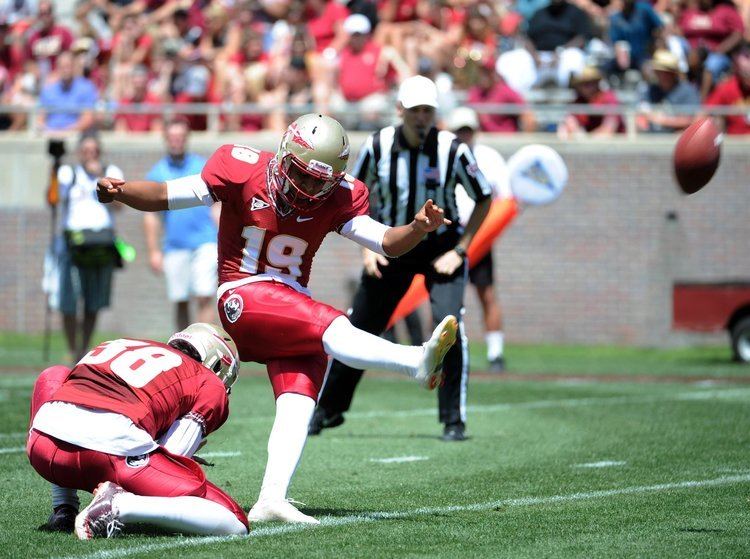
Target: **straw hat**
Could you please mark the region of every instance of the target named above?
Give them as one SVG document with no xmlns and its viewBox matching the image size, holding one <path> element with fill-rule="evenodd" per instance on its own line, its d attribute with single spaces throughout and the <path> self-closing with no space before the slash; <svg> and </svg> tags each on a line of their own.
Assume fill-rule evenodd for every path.
<svg viewBox="0 0 750 559">
<path fill-rule="evenodd" d="M 661 71 L 675 73 L 680 73 L 680 65 L 678 57 L 670 51 L 662 49 L 655 51 L 651 63 L 654 71 Z"/>
<path fill-rule="evenodd" d="M 574 87 L 581 84 L 600 81 L 603 77 L 599 69 L 593 66 L 585 66 L 579 73 L 571 75 L 570 81 L 572 86 Z"/>
</svg>

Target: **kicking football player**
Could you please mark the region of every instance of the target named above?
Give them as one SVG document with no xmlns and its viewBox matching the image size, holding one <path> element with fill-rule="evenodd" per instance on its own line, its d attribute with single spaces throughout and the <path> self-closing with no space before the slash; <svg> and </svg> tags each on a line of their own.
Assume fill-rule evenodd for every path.
<svg viewBox="0 0 750 559">
<path fill-rule="evenodd" d="M 312 299 L 307 286 L 313 259 L 326 234 L 334 231 L 381 255 L 396 257 L 414 248 L 427 234 L 449 223 L 442 209 L 428 199 L 409 225 L 390 228 L 368 217 L 368 187 L 345 173 L 350 149 L 347 135 L 338 121 L 318 113 L 301 116 L 287 128 L 276 155 L 241 145 L 223 145 L 211 157 L 200 174 L 162 183 L 105 178 L 98 181 L 99 200 L 103 202 L 119 201 L 142 211 L 164 211 L 222 201 L 219 235 L 219 312 L 223 325 L 237 343 L 241 361 L 265 362 L 276 399 L 276 415 L 268 443 L 268 461 L 259 497 L 249 514 L 250 521 L 319 522 L 296 509 L 285 496 L 307 439 L 307 429 L 323 382 L 329 356 L 358 369 L 373 368 L 393 370 L 410 376 L 430 390 L 440 383 L 442 359 L 456 338 L 457 320 L 447 315 L 423 346 L 400 346 L 354 328 L 342 311 Z"/>
<path fill-rule="evenodd" d="M 229 495 L 207 480 L 200 466 L 190 458 L 208 434 L 218 429 L 228 417 L 228 391 L 238 375 L 239 359 L 232 339 L 220 329 L 209 324 L 197 323 L 173 335 L 166 344 L 146 340 L 120 339 L 100 344 L 83 357 L 72 370 L 59 365 L 45 370 L 35 384 L 31 407 L 31 428 L 26 450 L 33 468 L 53 485 L 53 504 L 56 508 L 49 522 L 62 530 L 72 519 L 71 512 L 78 509 L 77 488 L 95 493 L 91 503 L 74 518 L 75 534 L 81 539 L 116 536 L 128 522 L 148 524 L 183 533 L 207 535 L 248 534 L 249 527 L 244 511 Z"/>
</svg>

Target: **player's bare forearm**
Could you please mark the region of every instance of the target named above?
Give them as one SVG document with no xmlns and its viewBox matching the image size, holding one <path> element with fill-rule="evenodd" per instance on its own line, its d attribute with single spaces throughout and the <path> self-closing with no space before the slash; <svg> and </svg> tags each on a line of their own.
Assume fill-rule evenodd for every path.
<svg viewBox="0 0 750 559">
<path fill-rule="evenodd" d="M 428 199 L 410 224 L 392 227 L 387 230 L 384 236 L 382 246 L 387 256 L 394 257 L 400 256 L 416 247 L 426 234 L 436 230 L 443 225 L 450 225 L 451 221 L 444 218 L 444 210 Z"/>
<path fill-rule="evenodd" d="M 104 177 L 97 182 L 97 195 L 100 202 L 107 203 L 115 200 L 140 211 L 164 211 L 168 209 L 167 187 L 165 182 L 145 181 L 127 181 Z"/>
<path fill-rule="evenodd" d="M 391 227 L 386 232 L 383 239 L 383 249 L 386 255 L 392 257 L 400 256 L 408 252 L 418 245 L 426 233 L 418 225 L 416 221 L 407 225 Z"/>
</svg>

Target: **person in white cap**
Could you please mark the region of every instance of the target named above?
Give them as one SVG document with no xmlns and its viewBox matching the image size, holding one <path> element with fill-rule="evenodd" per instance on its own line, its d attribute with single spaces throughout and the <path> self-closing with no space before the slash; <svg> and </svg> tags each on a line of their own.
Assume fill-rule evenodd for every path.
<svg viewBox="0 0 750 559">
<path fill-rule="evenodd" d="M 363 14 L 352 14 L 344 21 L 343 30 L 348 36 L 346 44 L 339 53 L 338 64 L 331 68 L 335 74 L 330 81 L 336 85 L 330 107 L 335 111 L 346 108 L 348 103 L 356 103 L 358 111 L 355 115 L 349 114 L 345 120 L 347 128 L 364 128 L 375 130 L 388 101 L 387 95 L 392 81 L 408 76 L 409 68 L 395 49 L 389 46 L 383 46 L 372 38 L 372 27 L 369 19 Z"/>
<path fill-rule="evenodd" d="M 364 268 L 360 286 L 354 298 L 350 321 L 359 328 L 374 334 L 382 333 L 396 307 L 418 273 L 425 276 L 434 319 L 450 314 L 459 317 L 460 335 L 455 345 L 446 355 L 443 370 L 446 380 L 439 390 L 439 421 L 444 424 L 442 439 L 446 441 L 465 441 L 466 412 L 465 408 L 468 371 L 467 347 L 461 320 L 467 267 L 465 260 L 467 248 L 490 208 L 492 188 L 479 169 L 470 149 L 453 134 L 435 127 L 438 93 L 435 83 L 422 75 L 405 79 L 399 88 L 397 106 L 401 119 L 400 125 L 383 128 L 368 138 L 351 173 L 367 184 L 374 196 L 370 210 L 379 221 L 393 227 L 407 223 L 407 215 L 430 198 L 439 201 L 451 223 L 426 236 L 410 254 L 396 259 L 384 258 L 370 251 L 364 251 Z M 355 369 L 334 360 L 309 429 L 310 434 L 319 434 L 321 430 L 342 424 L 363 371 Z M 476 205 L 465 226 L 459 225 L 456 193 L 459 182 Z"/>
<path fill-rule="evenodd" d="M 504 337 L 502 329 L 502 312 L 494 288 L 494 266 L 491 249 L 481 260 L 472 263 L 469 273 L 469 280 L 474 286 L 482 308 L 486 346 L 486 354 L 490 372 L 501 372 L 505 371 L 504 346 Z M 480 170 L 486 176 L 492 187 L 494 199 L 512 198 L 510 186 L 508 169 L 502 156 L 493 148 L 476 142 L 476 134 L 480 128 L 478 115 L 473 109 L 466 107 L 458 107 L 451 112 L 446 123 L 447 127 L 471 149 Z M 460 223 L 464 225 L 468 222 L 475 204 L 461 184 L 456 193 Z"/>
</svg>

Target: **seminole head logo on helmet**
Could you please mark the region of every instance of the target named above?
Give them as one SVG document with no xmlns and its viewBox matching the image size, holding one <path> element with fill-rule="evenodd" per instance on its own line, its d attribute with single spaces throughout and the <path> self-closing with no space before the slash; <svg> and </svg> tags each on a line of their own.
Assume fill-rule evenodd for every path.
<svg viewBox="0 0 750 559">
<path fill-rule="evenodd" d="M 321 206 L 344 177 L 350 150 L 348 138 L 341 124 L 332 118 L 319 114 L 306 114 L 294 121 L 287 129 L 282 139 L 274 162 L 269 168 L 270 177 L 269 186 L 277 210 L 284 216 L 293 210 L 304 214 Z"/>
</svg>

